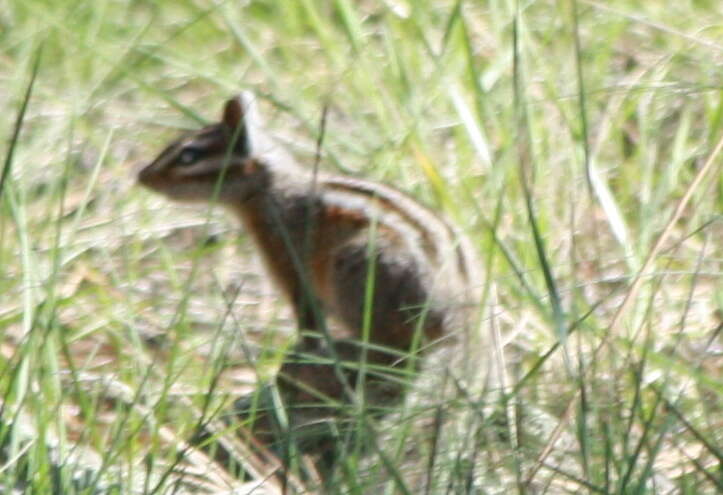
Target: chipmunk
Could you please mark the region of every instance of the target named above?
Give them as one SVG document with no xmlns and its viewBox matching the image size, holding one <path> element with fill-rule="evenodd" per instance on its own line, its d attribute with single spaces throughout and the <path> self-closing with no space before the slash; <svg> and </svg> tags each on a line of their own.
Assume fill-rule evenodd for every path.
<svg viewBox="0 0 723 495">
<path fill-rule="evenodd" d="M 298 425 L 330 415 L 323 398 L 349 403 L 349 393 L 358 390 L 359 370 L 367 365 L 365 389 L 369 401 L 383 404 L 404 394 L 398 380 L 380 378 L 387 369 L 407 369 L 410 355 L 418 356 L 435 343 L 449 342 L 464 330 L 465 305 L 475 305 L 472 288 L 482 283 L 468 242 L 437 214 L 395 188 L 377 182 L 319 172 L 315 166 L 302 166 L 260 127 L 252 96 L 247 93 L 226 101 L 220 122 L 187 134 L 169 144 L 154 161 L 138 172 L 139 183 L 176 201 L 218 202 L 238 217 L 260 253 L 273 282 L 292 306 L 301 337 L 279 370 L 277 386 L 289 412 L 289 424 Z M 254 430 L 262 437 L 271 427 L 268 420 L 260 420 Z"/>
</svg>

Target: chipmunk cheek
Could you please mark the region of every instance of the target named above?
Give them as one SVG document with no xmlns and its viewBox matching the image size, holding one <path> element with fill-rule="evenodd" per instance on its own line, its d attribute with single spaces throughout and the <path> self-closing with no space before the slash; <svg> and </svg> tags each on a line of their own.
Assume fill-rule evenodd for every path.
<svg viewBox="0 0 723 495">
<path fill-rule="evenodd" d="M 177 166 L 170 168 L 167 172 L 168 177 L 177 180 L 191 180 L 195 177 L 202 177 L 210 173 L 215 173 L 215 167 L 203 162 L 199 162 L 192 165 Z"/>
<path fill-rule="evenodd" d="M 245 176 L 251 176 L 255 175 L 260 172 L 261 168 L 260 164 L 254 159 L 244 159 L 239 165 L 239 169 L 241 173 Z"/>
</svg>

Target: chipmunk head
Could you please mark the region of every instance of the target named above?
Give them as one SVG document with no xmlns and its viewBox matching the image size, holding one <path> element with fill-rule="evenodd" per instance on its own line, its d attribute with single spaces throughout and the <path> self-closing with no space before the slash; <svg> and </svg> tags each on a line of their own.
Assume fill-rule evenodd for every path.
<svg viewBox="0 0 723 495">
<path fill-rule="evenodd" d="M 205 201 L 215 199 L 223 202 L 244 200 L 262 188 L 266 179 L 264 170 L 252 156 L 252 143 L 249 120 L 253 113 L 253 104 L 252 95 L 246 93 L 227 101 L 224 107 L 221 121 L 185 135 L 175 141 L 165 148 L 153 162 L 143 168 L 138 175 L 138 181 L 145 186 L 174 199 L 185 201 Z"/>
</svg>

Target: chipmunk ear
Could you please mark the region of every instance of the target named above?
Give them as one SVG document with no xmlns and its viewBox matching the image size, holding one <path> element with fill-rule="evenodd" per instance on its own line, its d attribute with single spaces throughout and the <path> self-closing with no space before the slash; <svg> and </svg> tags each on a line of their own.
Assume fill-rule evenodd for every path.
<svg viewBox="0 0 723 495">
<path fill-rule="evenodd" d="M 244 125 L 244 111 L 243 104 L 240 97 L 236 96 L 226 101 L 223 112 L 222 121 L 229 129 L 233 131 L 237 129 L 239 125 Z"/>
<path fill-rule="evenodd" d="M 235 149 L 244 155 L 249 155 L 251 151 L 252 142 L 249 124 L 253 125 L 253 120 L 255 116 L 254 95 L 248 92 L 244 92 L 226 101 L 224 108 L 222 118 L 222 122 L 228 129 L 235 138 Z"/>
</svg>

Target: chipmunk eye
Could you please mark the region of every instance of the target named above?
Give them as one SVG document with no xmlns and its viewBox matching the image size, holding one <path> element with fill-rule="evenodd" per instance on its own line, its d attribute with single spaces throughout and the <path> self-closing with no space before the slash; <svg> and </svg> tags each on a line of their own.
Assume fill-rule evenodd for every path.
<svg viewBox="0 0 723 495">
<path fill-rule="evenodd" d="M 201 155 L 201 151 L 197 148 L 190 147 L 186 147 L 180 152 L 178 160 L 182 165 L 190 165 L 194 163 L 199 159 Z"/>
</svg>

